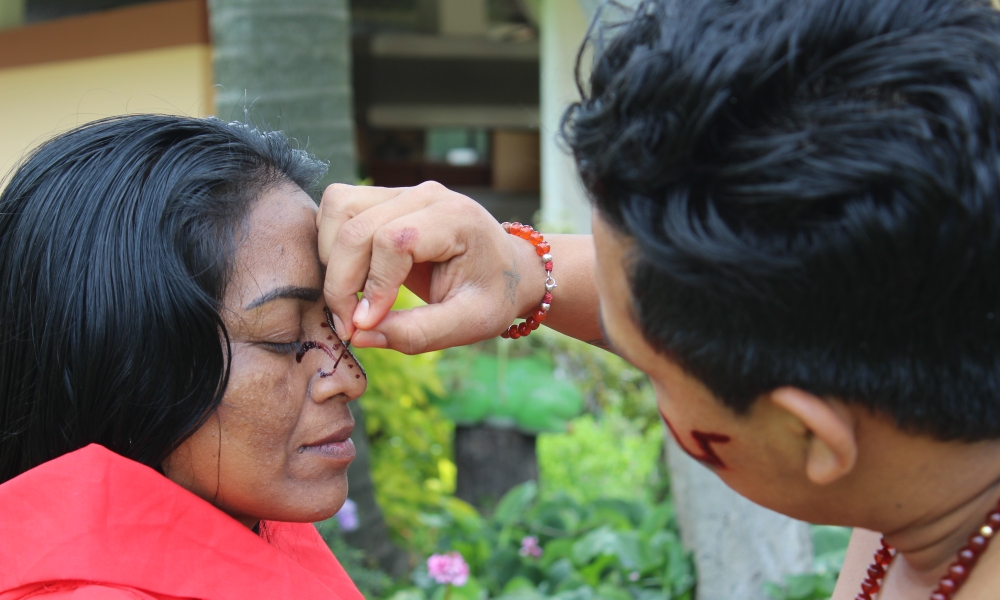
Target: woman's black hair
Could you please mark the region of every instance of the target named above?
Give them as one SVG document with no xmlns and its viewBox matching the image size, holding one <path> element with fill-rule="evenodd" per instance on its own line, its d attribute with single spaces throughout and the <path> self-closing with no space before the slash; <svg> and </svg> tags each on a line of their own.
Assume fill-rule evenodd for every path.
<svg viewBox="0 0 1000 600">
<path fill-rule="evenodd" d="M 55 457 L 93 443 L 155 468 L 217 408 L 227 385 L 230 362 L 228 335 L 219 311 L 246 219 L 256 200 L 268 189 L 285 180 L 311 192 L 326 167 L 295 148 L 279 133 L 263 133 L 243 124 L 226 124 L 218 120 L 139 114 L 96 121 L 57 136 L 32 152 L 14 172 L 0 195 L 0 437 L 0 483 Z"/>
<path fill-rule="evenodd" d="M 969 441 L 1000 438 L 1000 14 L 987 0 L 643 0 L 627 21 L 597 30 L 596 60 L 581 102 L 569 110 L 563 131 L 599 213 L 632 249 L 628 264 L 634 316 L 648 343 L 682 366 L 736 412 L 746 412 L 760 395 L 785 385 L 861 405 L 892 418 L 907 431 Z"/>
</svg>

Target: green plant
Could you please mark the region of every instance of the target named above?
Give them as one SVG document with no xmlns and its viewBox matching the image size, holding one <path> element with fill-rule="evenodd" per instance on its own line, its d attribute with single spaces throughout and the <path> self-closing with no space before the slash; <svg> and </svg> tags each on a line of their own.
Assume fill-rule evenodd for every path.
<svg viewBox="0 0 1000 600">
<path fill-rule="evenodd" d="M 316 524 L 317 529 L 340 563 L 364 597 L 369 598 L 375 598 L 384 597 L 399 587 L 388 574 L 376 568 L 370 567 L 363 551 L 350 546 L 343 538 L 336 517 Z"/>
<path fill-rule="evenodd" d="M 447 393 L 436 399 L 435 403 L 449 418 L 462 425 L 486 424 L 498 427 L 513 427 L 528 433 L 565 430 L 568 420 L 578 415 L 583 408 L 583 398 L 574 383 L 554 375 L 555 363 L 550 353 L 510 340 L 498 339 L 468 347 L 446 351 L 439 368 L 446 385 Z"/>
<path fill-rule="evenodd" d="M 540 497 L 536 484 L 529 482 L 515 488 L 505 495 L 490 518 L 484 519 L 474 512 L 455 515 L 439 537 L 439 549 L 460 552 L 470 566 L 472 575 L 467 586 L 454 589 L 452 598 L 501 598 L 505 600 L 543 598 L 572 599 L 648 600 L 691 599 L 694 581 L 692 564 L 678 537 L 672 504 L 668 501 L 657 503 L 617 498 L 599 498 L 582 503 L 563 493 L 548 498 Z M 435 599 L 443 595 L 442 587 L 430 580 L 424 571 L 418 570 L 414 578 L 417 587 L 395 593 L 393 600 Z"/>
<path fill-rule="evenodd" d="M 588 502 L 603 497 L 654 499 L 666 480 L 664 463 L 661 459 L 664 438 L 662 428 L 652 427 L 643 432 L 636 423 L 617 413 L 608 411 L 598 420 L 588 413 L 571 421 L 568 431 L 562 434 L 543 434 L 538 437 L 537 448 L 541 492 L 546 498 L 563 492 L 579 502 Z"/>
<path fill-rule="evenodd" d="M 765 584 L 765 590 L 774 600 L 828 600 L 832 594 L 842 565 L 851 533 L 850 528 L 840 527 L 813 525 L 811 529 L 814 549 L 814 563 L 813 572 L 788 576 L 781 585 L 771 582 Z"/>
<path fill-rule="evenodd" d="M 422 552 L 429 551 L 434 545 L 434 529 L 427 525 L 428 518 L 446 511 L 455 483 L 455 466 L 452 460 L 451 446 L 453 423 L 430 403 L 431 396 L 441 396 L 443 389 L 436 367 L 441 353 L 431 353 L 414 356 L 383 350 L 360 349 L 355 352 L 369 374 L 369 388 L 359 401 L 365 413 L 366 431 L 370 440 L 371 473 L 377 499 L 391 530 L 404 547 Z M 405 309 L 423 304 L 416 296 L 403 288 L 393 309 Z"/>
<path fill-rule="evenodd" d="M 626 419 L 638 430 L 646 432 L 652 429 L 662 431 L 662 421 L 658 412 L 654 393 L 646 375 L 626 361 L 612 353 L 592 345 L 574 339 L 543 327 L 536 331 L 527 341 L 534 350 L 553 357 L 558 375 L 574 383 L 584 396 L 586 411 L 601 417 L 606 414 L 620 415 Z M 516 342 L 523 342 L 527 340 L 521 339 Z"/>
</svg>

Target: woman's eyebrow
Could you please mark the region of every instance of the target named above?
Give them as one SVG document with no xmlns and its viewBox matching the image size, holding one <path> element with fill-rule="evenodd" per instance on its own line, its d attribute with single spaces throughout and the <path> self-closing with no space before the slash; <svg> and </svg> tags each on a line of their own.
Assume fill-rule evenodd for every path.
<svg viewBox="0 0 1000 600">
<path fill-rule="evenodd" d="M 320 299 L 322 295 L 322 290 L 315 288 L 292 286 L 283 286 L 265 293 L 248 304 L 244 310 L 251 310 L 271 301 L 281 299 L 293 299 L 314 302 Z"/>
</svg>

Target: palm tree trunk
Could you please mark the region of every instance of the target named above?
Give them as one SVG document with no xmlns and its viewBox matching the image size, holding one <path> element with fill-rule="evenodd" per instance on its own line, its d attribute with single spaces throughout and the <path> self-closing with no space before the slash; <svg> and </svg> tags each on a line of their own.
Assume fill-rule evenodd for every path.
<svg viewBox="0 0 1000 600">
<path fill-rule="evenodd" d="M 317 158 L 331 162 L 325 183 L 340 182 L 355 183 L 356 164 L 352 110 L 350 35 L 350 17 L 346 0 L 297 0 L 288 2 L 271 0 L 209 0 L 211 34 L 213 42 L 216 91 L 216 113 L 221 119 L 231 121 L 250 121 L 263 129 L 282 130 Z"/>
</svg>

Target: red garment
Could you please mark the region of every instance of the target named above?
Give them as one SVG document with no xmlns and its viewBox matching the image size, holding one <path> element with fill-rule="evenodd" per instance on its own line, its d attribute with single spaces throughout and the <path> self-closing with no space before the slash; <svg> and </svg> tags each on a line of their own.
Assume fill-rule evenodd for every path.
<svg viewBox="0 0 1000 600">
<path fill-rule="evenodd" d="M 43 600 L 155 600 L 200 599 L 208 600 L 303 599 L 362 600 L 361 595 L 311 524 L 267 522 L 271 541 L 266 541 L 229 516 L 155 471 L 95 444 L 43 464 L 0 486 L 0 600 L 39 598 Z"/>
</svg>

